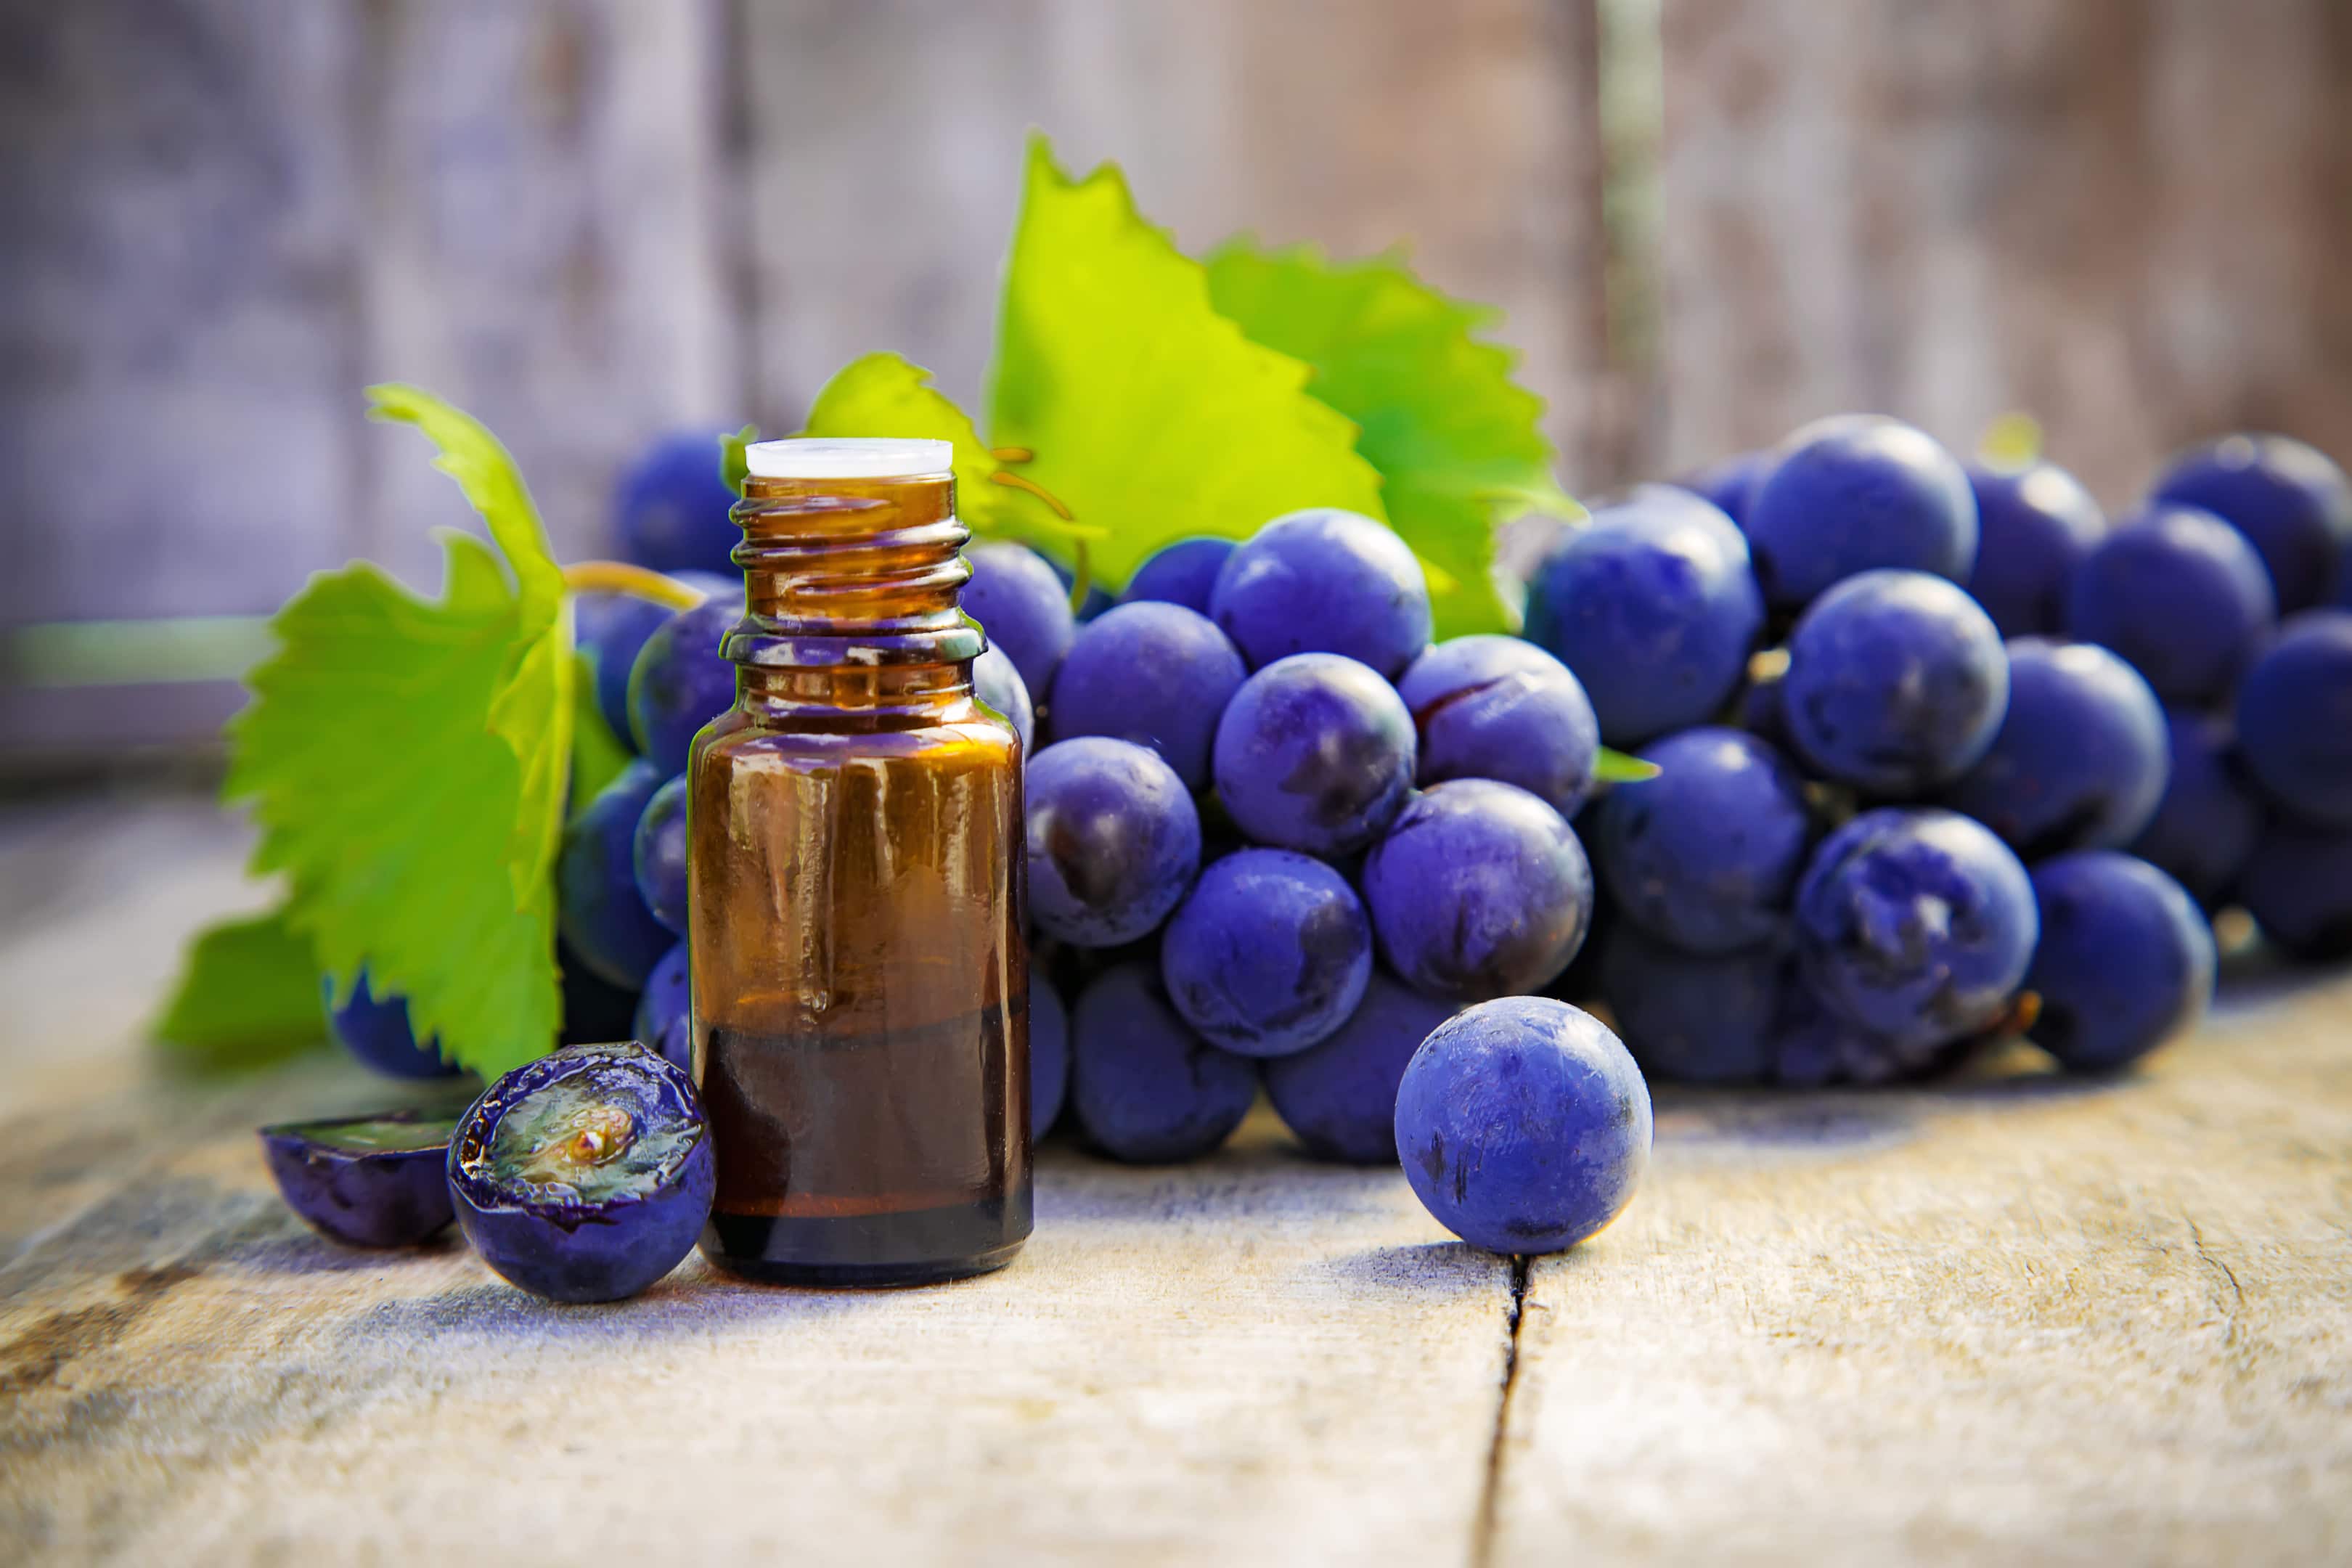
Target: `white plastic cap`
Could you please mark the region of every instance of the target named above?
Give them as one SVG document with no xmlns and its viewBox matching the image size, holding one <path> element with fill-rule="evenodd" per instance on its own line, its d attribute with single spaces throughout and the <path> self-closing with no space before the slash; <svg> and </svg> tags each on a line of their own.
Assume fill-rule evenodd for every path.
<svg viewBox="0 0 2352 1568">
<path fill-rule="evenodd" d="M 939 439 L 796 437 L 754 443 L 744 449 L 748 473 L 756 478 L 814 480 L 919 477 L 947 474 L 951 470 L 952 445 Z"/>
</svg>

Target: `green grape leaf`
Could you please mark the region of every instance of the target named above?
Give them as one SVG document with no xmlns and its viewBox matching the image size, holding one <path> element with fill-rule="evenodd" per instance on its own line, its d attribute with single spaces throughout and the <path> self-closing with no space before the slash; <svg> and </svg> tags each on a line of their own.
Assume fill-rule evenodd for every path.
<svg viewBox="0 0 2352 1568">
<path fill-rule="evenodd" d="M 1310 247 L 1268 252 L 1244 239 L 1229 243 L 1207 258 L 1213 303 L 1255 340 L 1309 363 L 1316 371 L 1309 391 L 1361 426 L 1357 447 L 1382 474 L 1388 519 L 1429 569 L 1438 637 L 1509 629 L 1511 616 L 1494 582 L 1493 531 L 1498 522 L 1528 510 L 1579 511 L 1552 479 L 1557 454 L 1539 426 L 1544 405 L 1512 380 L 1513 353 L 1473 336 L 1496 320 L 1494 311 L 1451 299 L 1429 286 L 1393 257 L 1337 265 Z"/>
<path fill-rule="evenodd" d="M 285 874 L 292 890 L 286 919 L 345 994 L 363 966 L 376 992 L 405 994 L 418 1037 L 438 1036 L 447 1056 L 489 1079 L 544 1053 L 554 1042 L 562 1005 L 553 953 L 552 868 L 572 755 L 576 677 L 569 603 L 536 513 L 505 451 L 472 419 L 411 388 L 376 388 L 376 413 L 421 426 L 442 447 L 441 461 L 481 512 L 500 553 L 466 534 L 444 534 L 448 567 L 442 598 L 425 601 L 364 562 L 319 575 L 271 621 L 281 647 L 248 678 L 255 699 L 229 725 L 233 756 L 225 795 L 250 803 L 261 833 L 253 870 Z"/>
<path fill-rule="evenodd" d="M 1641 782 L 1659 776 L 1663 770 L 1656 763 L 1604 747 L 1599 749 L 1593 775 L 1597 781 L 1610 783 Z"/>
<path fill-rule="evenodd" d="M 575 651 L 578 668 L 573 679 L 573 714 L 568 816 L 575 816 L 588 805 L 596 795 L 625 769 L 634 754 L 612 729 L 597 701 L 595 657 L 589 649 Z"/>
<path fill-rule="evenodd" d="M 324 1042 L 327 1033 L 319 968 L 311 942 L 292 930 L 282 909 L 266 914 L 218 922 L 201 932 L 191 942 L 171 996 L 149 1032 L 174 1063 L 205 1071 L 243 1069 L 271 1064 Z"/>
<path fill-rule="evenodd" d="M 1206 533 L 1243 539 L 1272 517 L 1304 507 L 1333 505 L 1383 518 L 1380 472 L 1357 451 L 1355 424 L 1307 390 L 1311 368 L 1288 353 L 1253 341 L 1213 305 L 1206 272 L 1138 214 L 1120 172 L 1110 163 L 1075 182 L 1058 170 L 1045 137 L 1031 138 L 1024 203 L 1007 265 L 988 395 L 989 437 L 1022 479 L 1057 500 L 1081 526 L 1100 531 L 1088 550 L 1093 579 L 1116 590 L 1151 552 L 1179 538 Z"/>
<path fill-rule="evenodd" d="M 760 438 L 756 425 L 747 424 L 735 432 L 720 437 L 720 475 L 727 488 L 740 498 L 743 493 L 748 476 L 747 447 Z"/>
</svg>

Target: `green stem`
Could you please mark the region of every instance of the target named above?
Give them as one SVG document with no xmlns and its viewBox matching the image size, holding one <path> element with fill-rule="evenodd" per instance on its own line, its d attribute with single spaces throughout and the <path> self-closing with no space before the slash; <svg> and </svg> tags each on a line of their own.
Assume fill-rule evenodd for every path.
<svg viewBox="0 0 2352 1568">
<path fill-rule="evenodd" d="M 624 563 L 606 561 L 592 561 L 571 563 L 562 569 L 566 587 L 573 593 L 598 592 L 624 594 L 677 609 L 688 609 L 701 603 L 708 595 L 688 584 L 653 570 Z"/>
</svg>

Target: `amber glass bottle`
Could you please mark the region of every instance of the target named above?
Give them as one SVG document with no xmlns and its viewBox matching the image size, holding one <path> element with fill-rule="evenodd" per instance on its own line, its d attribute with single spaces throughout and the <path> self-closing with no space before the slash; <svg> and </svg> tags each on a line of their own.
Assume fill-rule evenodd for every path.
<svg viewBox="0 0 2352 1568">
<path fill-rule="evenodd" d="M 1009 1262 L 1032 1226 L 1020 743 L 1011 726 L 974 700 L 971 666 L 983 641 L 957 606 L 967 569 L 945 442 L 794 440 L 752 446 L 745 496 L 733 513 L 745 533 L 746 616 L 724 646 L 738 668 L 736 704 L 697 736 L 688 765 L 691 980 L 695 1059 L 719 1163 L 718 1193 L 702 1248 L 720 1267 L 757 1279 L 818 1285 L 908 1285 L 977 1273 Z"/>
</svg>

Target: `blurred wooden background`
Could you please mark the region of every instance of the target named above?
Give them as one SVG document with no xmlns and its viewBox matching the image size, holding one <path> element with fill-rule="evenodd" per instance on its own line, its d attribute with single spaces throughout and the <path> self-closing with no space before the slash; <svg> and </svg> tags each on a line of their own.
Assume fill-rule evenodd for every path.
<svg viewBox="0 0 2352 1568">
<path fill-rule="evenodd" d="M 1119 158 L 1145 209 L 1197 248 L 1240 228 L 1358 255 L 1403 240 L 1435 283 L 1500 305 L 1529 383 L 1548 398 L 1570 489 L 1590 492 L 1770 439 L 1811 415 L 1855 406 L 1902 414 L 1963 447 L 2000 410 L 2035 413 L 2055 455 L 2121 506 L 2168 447 L 2230 426 L 2284 428 L 2352 458 L 2352 7 L 2328 0 L 0 0 L 0 630 L 36 621 L 268 612 L 315 569 L 363 553 L 431 585 L 429 526 L 468 520 L 414 434 L 363 425 L 358 389 L 377 378 L 418 380 L 482 416 L 519 453 L 565 553 L 601 549 L 612 475 L 656 431 L 749 419 L 786 431 L 832 368 L 873 347 L 907 352 L 963 397 L 978 388 L 1025 127 L 1045 126 L 1072 164 Z M 234 700 L 228 689 L 37 691 L 0 680 L 0 752 L 203 733 Z"/>
</svg>

